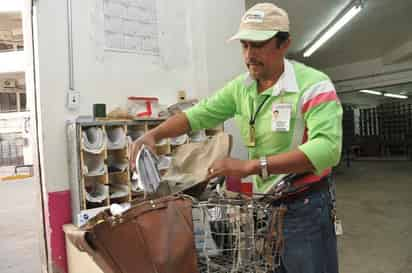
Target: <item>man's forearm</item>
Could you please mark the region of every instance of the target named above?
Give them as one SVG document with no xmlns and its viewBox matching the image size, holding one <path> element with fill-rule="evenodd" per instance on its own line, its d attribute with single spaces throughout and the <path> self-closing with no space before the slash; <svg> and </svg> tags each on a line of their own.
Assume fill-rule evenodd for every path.
<svg viewBox="0 0 412 273">
<path fill-rule="evenodd" d="M 176 137 L 189 132 L 190 130 L 190 125 L 188 120 L 185 114 L 183 113 L 178 113 L 169 118 L 158 126 L 148 132 L 152 134 L 156 141 L 158 141 L 165 138 Z"/>
<path fill-rule="evenodd" d="M 296 150 L 284 153 L 277 155 L 269 156 L 267 157 L 268 165 L 268 170 L 269 174 L 278 174 L 297 173 L 301 173 L 305 172 L 314 171 L 314 167 L 310 161 L 302 151 L 296 149 Z M 260 164 L 259 159 L 255 159 L 250 161 L 250 174 L 260 174 L 261 172 Z"/>
</svg>

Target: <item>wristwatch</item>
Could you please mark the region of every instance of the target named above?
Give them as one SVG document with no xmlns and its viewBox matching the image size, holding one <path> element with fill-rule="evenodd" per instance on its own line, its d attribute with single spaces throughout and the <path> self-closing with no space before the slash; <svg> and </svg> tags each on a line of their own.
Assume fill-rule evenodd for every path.
<svg viewBox="0 0 412 273">
<path fill-rule="evenodd" d="M 266 179 L 268 176 L 268 162 L 266 156 L 261 156 L 259 162 L 260 160 L 260 163 L 261 175 L 260 175 L 262 179 Z"/>
</svg>

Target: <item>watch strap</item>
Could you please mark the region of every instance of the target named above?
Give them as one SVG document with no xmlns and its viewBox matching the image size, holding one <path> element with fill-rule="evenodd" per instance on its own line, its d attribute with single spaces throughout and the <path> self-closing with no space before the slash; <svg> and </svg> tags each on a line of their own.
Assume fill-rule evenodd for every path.
<svg viewBox="0 0 412 273">
<path fill-rule="evenodd" d="M 268 162 L 266 156 L 261 156 L 263 157 L 260 157 L 259 161 L 260 163 L 261 175 L 260 175 L 262 179 L 266 179 L 267 178 L 269 174 L 268 173 Z"/>
</svg>

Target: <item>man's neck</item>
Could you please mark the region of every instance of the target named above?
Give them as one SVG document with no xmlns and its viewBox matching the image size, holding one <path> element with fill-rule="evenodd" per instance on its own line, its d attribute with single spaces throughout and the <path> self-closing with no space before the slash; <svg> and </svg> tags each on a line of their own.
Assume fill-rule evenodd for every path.
<svg viewBox="0 0 412 273">
<path fill-rule="evenodd" d="M 260 79 L 257 80 L 258 93 L 260 93 L 275 85 L 283 73 L 284 71 L 284 66 L 283 61 L 281 65 L 270 77 L 266 78 Z"/>
</svg>

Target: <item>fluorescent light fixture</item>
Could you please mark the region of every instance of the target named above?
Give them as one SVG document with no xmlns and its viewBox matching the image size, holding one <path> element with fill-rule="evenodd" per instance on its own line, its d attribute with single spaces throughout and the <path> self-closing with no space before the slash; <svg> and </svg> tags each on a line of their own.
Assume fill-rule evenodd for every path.
<svg viewBox="0 0 412 273">
<path fill-rule="evenodd" d="M 382 92 L 370 90 L 361 90 L 358 92 L 365 93 L 375 95 L 382 95 Z"/>
<path fill-rule="evenodd" d="M 387 97 L 393 98 L 404 99 L 408 99 L 408 96 L 396 94 L 390 93 L 385 93 L 384 96 Z"/>
<path fill-rule="evenodd" d="M 356 1 L 356 5 L 352 6 L 341 18 L 337 20 L 331 25 L 326 28 L 324 32 L 319 39 L 315 40 L 311 46 L 305 51 L 303 55 L 305 58 L 309 57 L 319 48 L 325 43 L 335 34 L 346 24 L 360 12 L 362 8 L 362 5 L 357 2 Z"/>
</svg>

